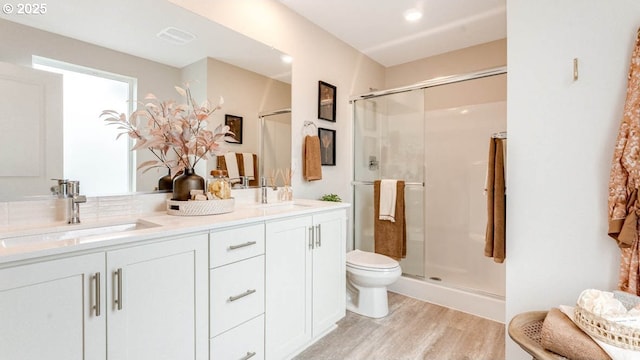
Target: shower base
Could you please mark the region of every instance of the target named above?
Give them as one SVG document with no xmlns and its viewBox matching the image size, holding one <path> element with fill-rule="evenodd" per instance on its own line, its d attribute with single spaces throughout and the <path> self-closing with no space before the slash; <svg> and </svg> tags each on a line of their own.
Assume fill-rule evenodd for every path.
<svg viewBox="0 0 640 360">
<path fill-rule="evenodd" d="M 419 279 L 404 275 L 397 281 L 388 287 L 388 290 L 397 293 L 431 303 L 454 309 L 505 324 L 505 301 L 504 297 L 479 292 L 471 290 L 458 288 L 447 286 L 441 282 L 436 283 L 430 280 Z"/>
</svg>

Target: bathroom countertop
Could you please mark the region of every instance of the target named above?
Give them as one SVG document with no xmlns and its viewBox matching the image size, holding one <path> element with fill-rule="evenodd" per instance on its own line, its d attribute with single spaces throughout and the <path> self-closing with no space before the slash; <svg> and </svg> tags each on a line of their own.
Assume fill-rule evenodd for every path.
<svg viewBox="0 0 640 360">
<path fill-rule="evenodd" d="M 325 211 L 348 208 L 351 204 L 301 199 L 296 199 L 292 202 L 265 204 L 236 204 L 234 211 L 229 213 L 203 216 L 175 216 L 162 212 L 153 213 L 132 217 L 111 217 L 107 220 L 88 222 L 75 225 L 69 225 L 61 223 L 47 224 L 25 228 L 14 228 L 0 234 L 0 267 L 13 266 L 15 263 L 43 257 L 60 255 L 77 252 L 89 251 L 106 247 L 124 245 L 142 241 L 194 233 L 203 233 L 217 229 L 294 216 L 300 216 Z M 62 240 L 44 240 L 40 238 L 43 234 L 72 232 L 78 230 L 138 222 L 151 227 L 94 235 L 73 236 Z"/>
</svg>

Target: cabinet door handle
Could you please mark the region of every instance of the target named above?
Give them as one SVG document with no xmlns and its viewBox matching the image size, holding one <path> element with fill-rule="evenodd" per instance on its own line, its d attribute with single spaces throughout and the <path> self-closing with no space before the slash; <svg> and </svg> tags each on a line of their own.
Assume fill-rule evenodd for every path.
<svg viewBox="0 0 640 360">
<path fill-rule="evenodd" d="M 233 302 L 247 296 L 252 294 L 256 292 L 256 290 L 254 289 L 250 289 L 241 294 L 233 296 L 231 296 L 228 298 L 228 302 Z"/>
<path fill-rule="evenodd" d="M 100 276 L 101 276 L 100 272 L 98 272 L 93 275 L 95 289 L 94 290 L 95 300 L 95 304 L 93 307 L 95 310 L 95 316 L 98 317 L 101 315 L 101 292 L 100 288 L 101 283 Z"/>
<path fill-rule="evenodd" d="M 316 242 L 316 247 L 321 247 L 321 225 L 319 224 L 317 225 L 316 226 L 317 237 Z"/>
<path fill-rule="evenodd" d="M 256 355 L 256 352 L 247 352 L 247 354 L 238 360 L 246 360 L 251 358 Z"/>
<path fill-rule="evenodd" d="M 314 249 L 314 237 L 313 226 L 311 226 L 308 228 L 309 232 L 309 249 Z"/>
<path fill-rule="evenodd" d="M 233 250 L 249 246 L 257 244 L 256 243 L 256 241 L 252 241 L 241 244 L 235 245 L 230 245 L 228 248 L 228 250 Z"/>
<path fill-rule="evenodd" d="M 116 297 L 114 298 L 114 302 L 117 306 L 117 310 L 122 310 L 122 268 L 118 268 L 117 271 L 114 272 L 114 276 L 117 277 L 117 288 Z"/>
</svg>

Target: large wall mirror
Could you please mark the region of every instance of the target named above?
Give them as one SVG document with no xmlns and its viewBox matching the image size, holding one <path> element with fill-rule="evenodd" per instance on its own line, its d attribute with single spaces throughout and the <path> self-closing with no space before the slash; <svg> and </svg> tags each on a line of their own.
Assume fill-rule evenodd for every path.
<svg viewBox="0 0 640 360">
<path fill-rule="evenodd" d="M 123 79 L 129 83 L 121 90 L 139 101 L 149 92 L 164 100 L 183 101 L 173 87 L 188 84 L 196 100 L 217 102 L 222 96 L 225 104 L 213 116 L 209 126 L 224 123 L 226 114 L 242 118 L 242 144 L 224 143 L 225 149 L 232 152 L 257 154 L 259 164 L 266 156 L 268 164 L 274 162 L 272 154 L 261 154 L 264 132 L 262 115 L 291 107 L 291 64 L 284 61 L 285 54 L 166 1 L 143 1 L 111 0 L 106 8 L 84 0 L 61 0 L 48 5 L 44 14 L 21 15 L 8 12 L 0 14 L 0 126 L 3 151 L 0 157 L 0 201 L 5 201 L 50 195 L 51 178 L 70 178 L 81 181 L 81 193 L 91 196 L 153 191 L 166 170 L 156 169 L 144 173 L 135 170 L 137 165 L 153 157 L 147 150 L 118 152 L 102 149 L 96 135 L 91 135 L 79 125 L 67 125 L 68 99 L 83 104 L 97 99 L 99 107 L 130 113 L 134 107 L 127 99 L 110 98 L 97 92 L 97 85 L 86 85 L 72 95 L 61 89 L 64 76 L 33 68 L 34 59 L 76 67 L 91 75 Z M 278 125 L 269 127 L 268 134 L 280 143 L 285 139 L 289 150 L 278 149 L 277 164 L 268 166 L 290 167 L 290 115 L 278 118 Z M 64 159 L 87 159 L 81 167 L 101 180 L 85 180 L 82 174 L 66 174 Z M 80 117 L 88 122 L 96 122 L 105 127 L 103 135 L 114 141 L 118 130 L 107 127 L 97 112 Z M 107 169 L 109 164 L 129 164 L 133 171 L 128 175 L 115 175 Z M 213 157 L 199 170 L 205 176 L 218 165 Z M 74 150 L 66 150 L 71 142 L 79 143 Z M 38 104 L 24 100 L 30 97 L 38 98 Z M 37 78 L 31 81 L 34 72 Z"/>
</svg>

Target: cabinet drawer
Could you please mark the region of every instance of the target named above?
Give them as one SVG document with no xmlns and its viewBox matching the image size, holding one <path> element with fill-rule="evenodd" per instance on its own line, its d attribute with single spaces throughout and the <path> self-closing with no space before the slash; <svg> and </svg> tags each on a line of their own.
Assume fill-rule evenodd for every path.
<svg viewBox="0 0 640 360">
<path fill-rule="evenodd" d="M 260 256 L 210 270 L 210 335 L 215 336 L 264 312 L 264 255 Z"/>
<path fill-rule="evenodd" d="M 210 266 L 213 268 L 252 257 L 259 255 L 264 254 L 264 224 L 257 224 L 249 226 L 214 232 L 210 233 Z"/>
<path fill-rule="evenodd" d="M 264 359 L 264 315 L 259 316 L 210 340 L 210 360 L 223 359 L 243 359 L 260 360 Z"/>
</svg>

